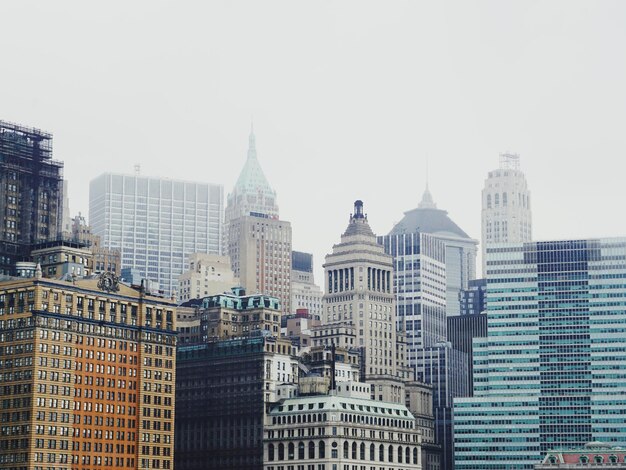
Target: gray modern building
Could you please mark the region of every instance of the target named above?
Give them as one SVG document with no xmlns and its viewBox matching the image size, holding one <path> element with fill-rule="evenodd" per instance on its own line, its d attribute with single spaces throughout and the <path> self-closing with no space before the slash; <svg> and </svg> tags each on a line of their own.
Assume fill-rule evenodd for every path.
<svg viewBox="0 0 626 470">
<path fill-rule="evenodd" d="M 100 236 L 104 248 L 121 250 L 122 268 L 136 268 L 142 277 L 157 282 L 166 295 L 174 293 L 177 287 L 178 276 L 183 272 L 187 257 L 193 253 L 222 253 L 221 238 L 224 204 L 223 187 L 219 185 L 142 176 L 105 173 L 90 182 L 89 218 L 93 234 Z"/>
<path fill-rule="evenodd" d="M 415 233 L 422 233 L 429 234 L 442 241 L 445 245 L 446 287 L 446 315 L 460 315 L 459 300 L 459 292 L 463 289 L 467 289 L 469 281 L 476 278 L 476 258 L 478 247 L 478 240 L 473 239 L 454 222 L 450 218 L 445 210 L 438 209 L 427 187 L 417 208 L 405 212 L 402 220 L 394 226 L 389 235 L 401 235 Z"/>
<path fill-rule="evenodd" d="M 474 342 L 474 397 L 454 399 L 455 437 L 455 470 L 510 470 L 533 469 L 549 450 L 582 447 L 589 442 L 600 441 L 613 445 L 624 445 L 626 437 L 626 238 L 571 240 L 490 245 L 487 249 L 487 337 Z"/>
<path fill-rule="evenodd" d="M 483 338 L 487 336 L 487 317 L 486 313 L 478 313 L 465 315 L 451 316 L 447 317 L 447 322 L 448 340 L 453 348 L 466 354 L 468 363 L 467 370 L 468 396 L 473 396 L 473 342 L 474 338 Z"/>
<path fill-rule="evenodd" d="M 478 314 L 486 311 L 486 279 L 478 279 L 470 280 L 467 288 L 463 289 L 459 292 L 460 315 L 467 315 Z"/>
</svg>

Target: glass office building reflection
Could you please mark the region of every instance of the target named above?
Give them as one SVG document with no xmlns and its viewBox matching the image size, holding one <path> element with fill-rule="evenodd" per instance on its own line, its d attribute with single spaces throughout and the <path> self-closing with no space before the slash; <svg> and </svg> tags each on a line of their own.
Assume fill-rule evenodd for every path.
<svg viewBox="0 0 626 470">
<path fill-rule="evenodd" d="M 89 218 L 93 233 L 100 236 L 104 248 L 117 248 L 121 250 L 123 268 L 134 268 L 140 271 L 141 276 L 157 282 L 167 296 L 176 290 L 178 276 L 183 272 L 187 255 L 195 252 L 220 254 L 222 249 L 221 233 L 224 207 L 223 187 L 219 185 L 142 176 L 105 173 L 90 182 L 90 193 Z"/>
<path fill-rule="evenodd" d="M 626 443 L 626 265 L 626 238 L 523 243 L 491 246 L 487 249 L 487 337 L 474 340 L 474 397 L 454 399 L 455 439 L 455 468 L 459 470 L 480 469 L 532 469 L 548 449 L 579 447 L 590 441 Z"/>
</svg>

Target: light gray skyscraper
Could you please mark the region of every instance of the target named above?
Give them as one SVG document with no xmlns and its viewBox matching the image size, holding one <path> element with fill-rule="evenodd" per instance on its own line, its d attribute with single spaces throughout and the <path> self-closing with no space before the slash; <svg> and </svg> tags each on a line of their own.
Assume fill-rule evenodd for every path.
<svg viewBox="0 0 626 470">
<path fill-rule="evenodd" d="M 500 169 L 489 172 L 482 193 L 482 274 L 485 278 L 486 268 L 486 248 L 493 243 L 515 243 L 531 241 L 532 237 L 532 220 L 530 194 L 524 173 L 520 169 L 520 156 L 516 154 L 502 153 L 500 157 Z"/>
<path fill-rule="evenodd" d="M 291 243 L 292 239 L 291 224 L 286 221 L 279 220 L 279 214 L 275 191 L 271 187 L 263 172 L 257 157 L 254 132 L 250 132 L 249 145 L 246 161 L 233 190 L 228 196 L 228 201 L 225 212 L 225 251 L 230 256 L 233 273 L 239 278 L 243 286 L 249 294 L 258 293 L 274 296 L 280 299 L 283 314 L 291 314 Z"/>
<path fill-rule="evenodd" d="M 157 282 L 166 295 L 172 294 L 177 288 L 178 277 L 184 270 L 187 257 L 193 253 L 211 253 L 218 254 L 222 251 L 221 240 L 223 205 L 223 189 L 221 185 L 173 180 L 162 178 L 105 173 L 90 182 L 90 196 L 89 217 L 93 233 L 101 237 L 103 248 L 121 249 L 122 268 L 134 268 L 140 271 L 141 276 Z"/>
<path fill-rule="evenodd" d="M 405 212 L 403 219 L 393 227 L 389 235 L 398 235 L 416 233 L 423 233 L 432 235 L 445 244 L 445 256 L 446 312 L 447 316 L 460 314 L 459 294 L 462 289 L 467 289 L 469 281 L 476 278 L 476 258 L 478 241 L 470 237 L 454 222 L 450 218 L 445 210 L 438 209 L 427 186 L 420 203 L 417 208 Z"/>
</svg>

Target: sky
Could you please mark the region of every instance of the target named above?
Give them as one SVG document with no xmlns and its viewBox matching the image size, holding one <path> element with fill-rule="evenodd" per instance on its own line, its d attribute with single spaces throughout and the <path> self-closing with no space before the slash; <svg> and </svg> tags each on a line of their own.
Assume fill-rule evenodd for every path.
<svg viewBox="0 0 626 470">
<path fill-rule="evenodd" d="M 626 199 L 626 1 L 504 1 L 241 1 L 86 1 L 0 2 L 0 119 L 53 132 L 55 158 L 64 162 L 72 214 L 88 214 L 89 181 L 105 171 L 133 174 L 135 163 L 145 175 L 223 184 L 225 195 L 230 192 L 245 161 L 250 125 L 254 123 L 259 161 L 278 196 L 281 218 L 292 222 L 294 250 L 313 252 L 319 284 L 323 259 L 345 230 L 355 199 L 363 199 L 372 230 L 383 235 L 420 201 L 427 179 L 434 199 L 467 234 L 480 240 L 481 191 L 488 172 L 498 167 L 500 152 L 518 152 L 532 195 L 535 240 L 626 235 L 623 206 Z"/>
</svg>

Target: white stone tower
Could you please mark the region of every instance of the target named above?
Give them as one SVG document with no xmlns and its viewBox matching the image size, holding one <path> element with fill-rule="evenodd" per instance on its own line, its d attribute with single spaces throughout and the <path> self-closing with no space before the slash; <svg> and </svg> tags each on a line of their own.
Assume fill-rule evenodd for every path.
<svg viewBox="0 0 626 470">
<path fill-rule="evenodd" d="M 489 172 L 482 194 L 482 276 L 486 278 L 486 248 L 490 245 L 496 243 L 515 243 L 532 241 L 532 219 L 530 193 L 524 173 L 520 169 L 520 156 L 516 154 L 502 153 L 500 157 L 500 165 L 499 169 Z"/>
</svg>

